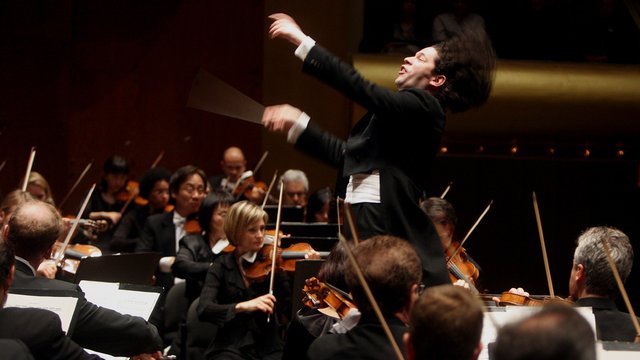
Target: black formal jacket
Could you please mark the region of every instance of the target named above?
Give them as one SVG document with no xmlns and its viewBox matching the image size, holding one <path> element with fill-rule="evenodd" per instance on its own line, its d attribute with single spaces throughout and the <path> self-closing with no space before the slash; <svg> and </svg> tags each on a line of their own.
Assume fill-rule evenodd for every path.
<svg viewBox="0 0 640 360">
<path fill-rule="evenodd" d="M 582 298 L 576 301 L 574 306 L 587 307 L 592 307 L 596 323 L 597 339 L 603 341 L 617 341 L 634 342 L 637 333 L 629 314 L 618 310 L 614 301 L 605 297 L 591 297 L 589 298 Z"/>
<path fill-rule="evenodd" d="M 84 349 L 74 342 L 62 331 L 60 318 L 55 314 L 49 311 L 35 308 L 5 308 L 0 310 L 0 338 L 11 338 L 21 340 L 29 349 L 31 353 L 36 359 L 49 360 L 59 359 L 63 360 L 86 359 L 102 359 L 98 356 L 88 354 Z"/>
<path fill-rule="evenodd" d="M 116 356 L 131 356 L 143 353 L 152 353 L 162 348 L 162 341 L 155 326 L 141 318 L 122 314 L 112 310 L 97 306 L 87 300 L 78 285 L 58 280 L 36 277 L 28 266 L 20 261 L 15 261 L 16 270 L 14 279 L 9 291 L 20 289 L 36 289 L 57 291 L 62 290 L 78 292 L 78 301 L 76 306 L 77 318 L 72 338 L 77 343 L 84 348 Z"/>
<path fill-rule="evenodd" d="M 383 360 L 398 359 L 382 326 L 373 313 L 364 315 L 355 327 L 345 334 L 329 334 L 318 337 L 311 345 L 307 353 L 307 359 L 313 360 L 362 359 L 374 360 L 378 359 Z M 403 334 L 408 331 L 408 327 L 395 316 L 385 316 L 385 319 L 393 335 L 396 342 L 406 359 L 406 353 L 403 343 Z"/>
<path fill-rule="evenodd" d="M 140 240 L 136 247 L 136 252 L 158 252 L 165 256 L 176 256 L 176 243 L 175 226 L 173 222 L 174 211 L 149 216 L 146 221 Z M 174 276 L 170 273 L 164 273 L 157 270 L 155 275 L 156 277 L 156 285 L 164 287 L 166 292 L 174 285 Z"/>
<path fill-rule="evenodd" d="M 118 253 L 130 253 L 134 252 L 141 237 L 146 219 L 150 216 L 150 206 L 133 205 L 131 210 L 124 215 L 118 224 L 113 235 L 110 246 L 111 251 Z"/>
<path fill-rule="evenodd" d="M 172 267 L 172 271 L 175 276 L 186 280 L 186 295 L 190 303 L 198 297 L 201 291 L 209 268 L 217 256 L 213 254 L 207 240 L 203 238 L 200 234 L 187 234 L 179 241 L 179 249 L 174 263 Z"/>
<path fill-rule="evenodd" d="M 2 352 L 0 352 L 0 360 L 34 360 L 33 356 L 25 344 L 21 340 L 17 339 L 0 339 L 0 349 L 2 349 Z"/>
<path fill-rule="evenodd" d="M 380 192 L 383 217 L 378 225 L 361 222 L 356 213 L 356 220 L 359 232 L 369 234 L 368 229 L 375 228 L 375 233 L 390 234 L 406 239 L 413 244 L 422 261 L 426 276 L 425 282 L 430 285 L 450 283 L 440 240 L 433 224 L 419 207 L 419 199 L 425 193 L 431 165 L 441 141 L 441 137 L 445 124 L 445 113 L 436 98 L 424 90 L 415 88 L 398 91 L 392 91 L 367 81 L 356 71 L 320 46 L 315 44 L 304 61 L 303 70 L 337 90 L 370 111 L 354 126 L 346 142 L 320 129 L 312 121 L 297 140 L 296 147 L 338 169 L 337 195 L 344 195 L 349 175 L 380 170 Z"/>
<path fill-rule="evenodd" d="M 291 298 L 290 287 L 287 275 L 279 272 L 274 279 L 274 294 L 276 298 L 275 315 L 267 322 L 267 316 L 264 312 L 236 313 L 235 308 L 237 303 L 249 300 L 269 292 L 269 278 L 253 284 L 248 288 L 244 285 L 243 279 L 235 259 L 235 253 L 230 253 L 218 257 L 208 271 L 197 309 L 199 320 L 210 322 L 220 327 L 214 342 L 210 346 L 206 354 L 208 358 L 214 358 L 218 352 L 232 352 L 250 358 L 262 358 L 282 351 L 283 342 L 280 336 L 281 330 L 278 319 L 280 314 L 290 314 Z"/>
</svg>

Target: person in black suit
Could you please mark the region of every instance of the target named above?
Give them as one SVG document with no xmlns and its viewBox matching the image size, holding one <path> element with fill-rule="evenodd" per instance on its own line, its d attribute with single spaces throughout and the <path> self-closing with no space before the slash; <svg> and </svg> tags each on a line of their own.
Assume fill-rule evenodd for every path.
<svg viewBox="0 0 640 360">
<path fill-rule="evenodd" d="M 35 308 L 4 308 L 9 288 L 15 273 L 13 248 L 4 241 L 0 241 L 0 334 L 2 354 L 0 358 L 15 359 L 78 359 L 101 359 L 96 355 L 90 355 L 63 333 L 60 319 L 57 315 L 49 311 Z M 8 342 L 9 338 L 13 340 L 12 344 Z"/>
<path fill-rule="evenodd" d="M 282 38 L 297 46 L 296 55 L 304 61 L 303 71 L 326 83 L 370 111 L 355 126 L 346 142 L 318 128 L 304 112 L 290 105 L 267 106 L 261 122 L 271 131 L 286 132 L 288 141 L 295 143 L 297 148 L 339 169 L 336 193 L 351 203 L 359 233 L 363 239 L 378 234 L 391 234 L 407 240 L 413 244 L 421 258 L 425 272 L 425 282 L 430 285 L 449 283 L 449 279 L 439 238 L 432 223 L 424 218 L 418 205 L 420 197 L 425 193 L 431 164 L 439 146 L 444 128 L 446 112 L 462 112 L 485 103 L 491 90 L 495 63 L 495 54 L 486 34 L 465 34 L 446 42 L 422 49 L 413 56 L 405 58 L 395 82 L 398 92 L 389 90 L 367 81 L 349 65 L 344 63 L 304 34 L 292 18 L 284 14 L 274 14 L 269 17 L 273 22 L 268 33 L 271 38 Z"/>
<path fill-rule="evenodd" d="M 230 243 L 235 246 L 235 250 L 216 259 L 208 271 L 197 309 L 199 320 L 211 322 L 220 328 L 205 355 L 209 359 L 281 359 L 283 343 L 281 336 L 280 315 L 290 314 L 290 301 L 291 291 L 287 275 L 281 272 L 275 273 L 273 294 L 269 293 L 270 279 L 250 279 L 245 268 L 249 268 L 252 264 L 261 263 L 264 259 L 260 252 L 265 243 L 264 231 L 268 215 L 259 206 L 247 201 L 240 201 L 231 206 L 224 224 L 224 230 Z"/>
<path fill-rule="evenodd" d="M 62 218 L 53 206 L 37 200 L 29 200 L 18 206 L 9 221 L 4 234 L 7 242 L 15 249 L 16 259 L 16 269 L 15 276 L 10 289 L 64 291 L 77 292 L 78 301 L 76 306 L 77 318 L 72 339 L 84 348 L 116 356 L 131 356 L 141 354 L 158 354 L 162 344 L 156 328 L 142 318 L 121 314 L 115 311 L 97 306 L 87 300 L 78 285 L 58 280 L 35 276 L 38 265 L 50 255 L 52 246 L 62 231 Z"/>
<path fill-rule="evenodd" d="M 422 270 L 420 259 L 412 246 L 406 241 L 396 237 L 378 235 L 357 244 L 352 251 L 356 259 L 386 322 L 393 335 L 393 340 L 406 359 L 406 352 L 403 345 L 403 336 L 407 332 L 412 304 L 416 301 L 424 286 L 421 282 Z M 357 325 L 344 334 L 329 334 L 319 337 L 312 343 L 307 352 L 307 358 L 312 360 L 331 359 L 395 359 L 397 356 L 381 322 L 376 315 L 353 266 L 348 266 L 345 270 L 346 282 L 361 316 Z"/>
<path fill-rule="evenodd" d="M 570 298 L 575 299 L 575 306 L 583 306 L 592 307 L 596 322 L 596 333 L 598 340 L 607 341 L 622 341 L 633 342 L 638 335 L 629 314 L 618 310 L 614 300 L 619 293 L 618 287 L 606 256 L 605 249 L 602 243 L 603 239 L 609 242 L 612 258 L 620 275 L 621 280 L 625 282 L 631 271 L 634 254 L 629 238 L 620 230 L 610 227 L 601 226 L 588 228 L 579 236 L 575 250 L 569 284 Z"/>
</svg>

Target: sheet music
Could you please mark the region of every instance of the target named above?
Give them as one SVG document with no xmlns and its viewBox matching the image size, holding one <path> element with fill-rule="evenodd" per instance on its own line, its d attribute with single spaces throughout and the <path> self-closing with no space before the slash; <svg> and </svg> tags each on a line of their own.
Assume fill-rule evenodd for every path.
<svg viewBox="0 0 640 360">
<path fill-rule="evenodd" d="M 542 307 L 520 306 L 507 306 L 505 311 L 500 311 L 487 313 L 487 312 L 484 313 L 483 328 L 481 339 L 483 346 L 483 348 L 478 358 L 480 360 L 489 360 L 488 345 L 496 340 L 498 330 L 494 325 L 494 321 L 498 327 L 501 327 L 508 323 L 519 321 L 529 316 L 542 309 Z M 595 336 L 596 331 L 595 322 L 595 317 L 590 307 L 575 307 L 574 309 L 584 317 L 591 326 Z"/>
<path fill-rule="evenodd" d="M 117 311 L 121 313 L 139 317 L 148 320 L 153 310 L 160 295 L 160 292 L 125 290 L 121 289 L 119 283 L 113 283 L 82 280 L 79 285 L 85 294 L 87 300 L 97 305 Z"/>
<path fill-rule="evenodd" d="M 46 296 L 37 296 L 9 293 L 5 307 L 32 308 L 37 308 L 50 311 L 58 315 L 61 321 L 62 329 L 66 334 L 68 332 L 78 299 L 74 297 Z"/>
</svg>

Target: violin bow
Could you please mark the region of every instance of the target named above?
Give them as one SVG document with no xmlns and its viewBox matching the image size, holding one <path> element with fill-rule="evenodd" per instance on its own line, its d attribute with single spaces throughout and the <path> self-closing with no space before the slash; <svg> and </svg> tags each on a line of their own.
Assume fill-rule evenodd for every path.
<svg viewBox="0 0 640 360">
<path fill-rule="evenodd" d="M 150 168 L 152 168 L 152 169 L 156 167 L 162 159 L 164 155 L 164 150 L 160 152 L 160 153 L 152 164 Z"/>
<path fill-rule="evenodd" d="M 73 235 L 80 221 L 79 221 L 81 217 L 84 212 L 94 190 L 97 185 L 94 183 L 87 194 L 81 207 L 75 219 L 72 223 L 70 230 L 69 230 L 61 247 L 61 251 L 57 255 L 55 262 L 58 267 L 61 267 L 61 263 L 65 252 L 65 250 L 69 243 L 71 238 Z"/>
<path fill-rule="evenodd" d="M 381 323 L 385 333 L 389 340 L 396 355 L 399 360 L 404 360 L 404 357 L 398 345 L 395 340 L 391 331 L 380 309 L 360 268 L 358 263 L 353 254 L 346 240 L 342 234 L 338 234 L 339 240 L 341 242 L 350 262 L 356 273 L 358 279 L 376 315 Z"/>
<path fill-rule="evenodd" d="M 546 249 L 542 227 L 540 214 L 539 212 L 536 194 L 534 190 L 533 195 L 533 203 L 537 224 L 543 257 L 547 279 L 550 295 L 551 298 L 555 298 L 554 290 L 551 276 L 550 271 Z"/>
<path fill-rule="evenodd" d="M 6 160 L 4 160 L 0 165 L 0 172 L 3 170 L 6 164 Z"/>
<path fill-rule="evenodd" d="M 440 197 L 442 199 L 444 199 L 446 195 L 449 191 L 451 188 L 453 182 L 451 181 L 450 181 L 447 186 L 443 192 Z"/>
<path fill-rule="evenodd" d="M 253 170 L 253 174 L 255 175 L 260 168 L 263 163 L 268 155 L 269 152 L 267 151 L 265 151 L 256 165 Z"/>
<path fill-rule="evenodd" d="M 457 254 L 462 248 L 464 244 L 467 240 L 476 227 L 478 225 L 489 210 L 493 202 L 493 200 L 491 200 L 485 209 L 481 214 L 474 224 L 467 233 L 466 235 L 460 243 L 460 244 L 453 253 L 447 260 L 448 264 Z"/>
<path fill-rule="evenodd" d="M 30 175 L 35 157 L 36 152 L 35 147 L 31 148 L 30 156 L 28 162 L 24 179 L 22 186 L 22 192 L 26 192 L 29 180 Z"/>
<path fill-rule="evenodd" d="M 59 209 L 62 209 L 64 205 L 70 196 L 79 184 L 91 167 L 93 163 L 93 161 L 91 161 L 85 168 L 73 185 L 59 204 Z"/>
<path fill-rule="evenodd" d="M 353 240 L 356 245 L 359 243 L 359 238 L 353 221 L 351 212 L 350 207 L 348 203 L 344 203 L 345 209 L 345 213 L 349 227 L 351 231 Z"/>
<path fill-rule="evenodd" d="M 275 269 L 276 263 L 277 251 L 279 240 L 279 233 L 280 227 L 281 213 L 283 193 L 283 183 L 281 180 L 280 185 L 280 189 L 278 206 L 276 219 L 275 240 L 274 238 L 271 268 L 269 290 L 269 294 L 273 294 L 274 283 L 275 275 Z M 267 317 L 267 321 L 268 323 L 271 317 Z"/>
<path fill-rule="evenodd" d="M 618 287 L 621 294 L 623 298 L 628 311 L 635 328 L 637 334 L 635 340 L 636 343 L 640 343 L 640 325 L 632 307 L 626 291 L 623 284 L 616 265 L 615 264 L 611 255 L 611 248 L 609 243 L 607 239 L 603 237 L 601 240 L 604 248 L 607 259 L 612 271 Z"/>
<path fill-rule="evenodd" d="M 341 224 L 340 207 L 340 203 L 341 199 L 338 195 L 336 198 L 336 220 L 338 228 L 338 234 L 342 233 L 341 232 Z"/>
<path fill-rule="evenodd" d="M 261 206 L 262 209 L 264 209 L 266 205 L 268 199 L 269 199 L 271 191 L 274 185 L 277 178 L 277 169 L 274 173 L 273 177 L 266 192 L 265 197 Z"/>
</svg>

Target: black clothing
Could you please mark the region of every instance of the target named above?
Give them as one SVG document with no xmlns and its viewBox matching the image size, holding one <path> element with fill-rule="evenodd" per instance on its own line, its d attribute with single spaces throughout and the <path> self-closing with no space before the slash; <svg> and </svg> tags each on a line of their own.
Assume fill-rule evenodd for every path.
<svg viewBox="0 0 640 360">
<path fill-rule="evenodd" d="M 307 358 L 311 360 L 321 360 L 356 359 L 383 360 L 396 359 L 397 357 L 381 324 L 373 314 L 363 315 L 358 324 L 352 329 L 345 334 L 330 334 L 319 337 L 312 344 L 307 353 Z M 395 316 L 385 316 L 385 319 L 393 335 L 396 342 L 406 358 L 406 354 L 403 343 L 403 335 L 410 329 Z"/>
<path fill-rule="evenodd" d="M 631 318 L 629 314 L 618 310 L 614 301 L 605 297 L 590 297 L 578 299 L 575 303 L 575 306 L 586 307 L 592 307 L 596 323 L 597 334 L 597 339 L 603 341 L 618 341 L 633 342 L 637 334 Z"/>
<path fill-rule="evenodd" d="M 161 349 L 162 342 L 155 327 L 140 317 L 124 315 L 112 310 L 100 307 L 87 301 L 78 285 L 58 280 L 34 276 L 33 271 L 25 264 L 20 261 L 15 262 L 16 269 L 14 279 L 9 291 L 20 289 L 42 289 L 55 291 L 62 290 L 78 292 L 78 301 L 76 306 L 77 318 L 74 331 L 71 339 L 81 346 L 92 350 L 116 356 L 131 356 L 143 353 L 152 353 Z"/>
<path fill-rule="evenodd" d="M 432 223 L 419 207 L 419 200 L 426 190 L 430 168 L 440 143 L 445 123 L 445 115 L 437 99 L 424 90 L 415 88 L 398 91 L 391 91 L 366 81 L 352 68 L 321 47 L 315 44 L 304 61 L 303 70 L 334 88 L 370 111 L 356 124 L 346 142 L 320 129 L 311 122 L 296 142 L 296 147 L 339 169 L 339 177 L 336 194 L 344 197 L 348 176 L 380 170 L 380 204 L 360 204 L 360 209 L 372 206 L 378 208 L 364 216 L 355 215 L 358 231 L 370 234 L 390 234 L 409 240 L 421 258 L 426 277 L 424 281 L 429 285 L 445 284 L 450 282 L 439 237 Z"/>
<path fill-rule="evenodd" d="M 213 254 L 207 240 L 203 238 L 200 234 L 187 234 L 179 241 L 179 249 L 174 263 L 172 267 L 172 271 L 175 276 L 186 280 L 186 295 L 190 303 L 199 296 L 201 291 L 209 268 L 217 256 Z"/>
<path fill-rule="evenodd" d="M 150 216 L 150 206 L 144 206 L 136 205 L 122 217 L 114 232 L 109 249 L 115 253 L 130 253 L 134 252 L 141 237 L 146 219 Z"/>
<path fill-rule="evenodd" d="M 319 337 L 328 334 L 334 324 L 339 320 L 319 312 L 317 308 L 312 308 L 304 307 L 295 314 L 288 327 L 287 334 L 284 347 L 282 360 L 295 360 L 304 359 L 311 344 Z"/>
<path fill-rule="evenodd" d="M 237 303 L 250 300 L 269 292 L 269 279 L 251 284 L 249 288 L 245 286 L 241 272 L 236 261 L 234 252 L 218 257 L 208 271 L 197 309 L 199 320 L 211 322 L 220 327 L 214 340 L 207 351 L 206 355 L 208 359 L 212 359 L 221 354 L 246 359 L 256 359 L 277 358 L 281 356 L 283 344 L 280 334 L 282 329 L 278 323 L 280 314 L 290 314 L 291 297 L 289 281 L 286 274 L 279 272 L 275 275 L 274 284 L 274 294 L 276 298 L 275 313 L 267 323 L 267 315 L 261 311 L 236 313 L 235 308 Z"/>
<path fill-rule="evenodd" d="M 142 232 L 140 240 L 137 244 L 135 252 L 159 252 L 163 257 L 176 255 L 176 241 L 175 226 L 173 222 L 174 211 L 149 216 L 146 221 Z M 157 269 L 155 274 L 156 278 L 156 285 L 164 287 L 165 293 L 174 285 L 174 276 L 170 273 L 164 273 Z"/>
<path fill-rule="evenodd" d="M 81 347 L 66 336 L 61 327 L 61 322 L 59 317 L 55 314 L 49 311 L 35 308 L 5 308 L 0 310 L 0 338 L 9 338 L 21 340 L 29 349 L 35 359 L 50 360 L 61 359 L 59 360 L 90 359 L 102 359 L 98 356 L 89 354 Z M 2 352 L 6 352 L 3 347 Z"/>
<path fill-rule="evenodd" d="M 0 339 L 0 349 L 2 349 L 2 352 L 0 352 L 0 360 L 34 360 L 33 356 L 25 344 L 21 340 L 15 339 Z"/>
</svg>

